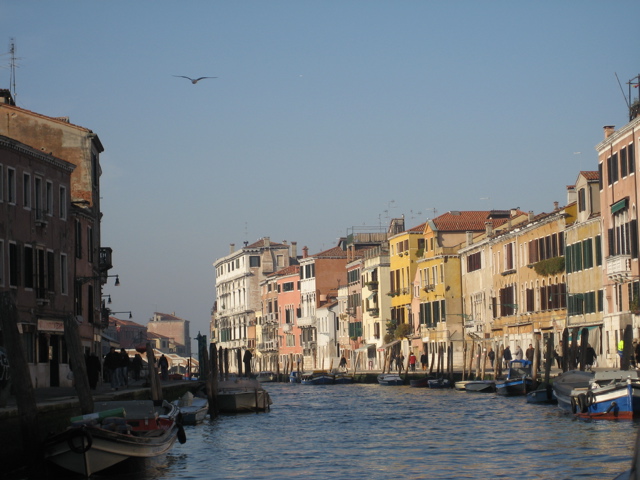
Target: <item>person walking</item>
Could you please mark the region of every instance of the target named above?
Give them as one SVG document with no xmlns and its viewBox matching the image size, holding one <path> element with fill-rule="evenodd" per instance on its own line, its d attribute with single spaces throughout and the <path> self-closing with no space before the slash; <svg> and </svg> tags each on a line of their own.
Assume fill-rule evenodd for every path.
<svg viewBox="0 0 640 480">
<path fill-rule="evenodd" d="M 127 352 L 126 352 L 125 348 L 121 348 L 120 355 L 120 365 L 119 370 L 120 380 L 123 387 L 128 387 L 128 373 L 130 364 L 130 360 Z"/>
<path fill-rule="evenodd" d="M 510 363 L 512 359 L 512 355 L 510 349 L 511 348 L 507 345 L 504 350 L 503 353 L 503 357 L 505 368 L 509 368 L 509 363 Z"/>
<path fill-rule="evenodd" d="M 104 363 L 105 370 L 108 372 L 112 390 L 118 390 L 119 386 L 120 386 L 118 372 L 120 365 L 121 358 L 119 353 L 116 351 L 115 347 L 111 346 L 109 353 L 105 356 Z"/>
<path fill-rule="evenodd" d="M 347 361 L 344 355 L 342 355 L 339 364 L 339 368 L 343 370 L 344 371 L 346 371 Z"/>
<path fill-rule="evenodd" d="M 557 363 L 558 368 L 562 368 L 563 354 L 563 343 L 561 339 L 558 344 L 555 348 L 554 356 L 555 356 Z"/>
<path fill-rule="evenodd" d="M 532 345 L 533 344 L 529 344 L 529 346 L 526 351 L 525 354 L 525 356 L 527 360 L 532 362 L 533 364 L 535 350 Z"/>
<path fill-rule="evenodd" d="M 597 358 L 596 353 L 592 346 L 588 343 L 586 350 L 586 356 L 585 361 L 587 370 L 592 370 Z"/>
<path fill-rule="evenodd" d="M 426 371 L 428 364 L 428 357 L 426 353 L 427 352 L 423 352 L 420 358 L 420 360 L 423 372 L 424 371 Z"/>
<path fill-rule="evenodd" d="M 490 361 L 491 368 L 493 369 L 494 367 L 495 355 L 495 351 L 491 348 L 493 347 L 489 347 L 489 351 L 488 351 L 487 355 Z"/>
<path fill-rule="evenodd" d="M 398 357 L 396 359 L 396 363 L 398 371 L 401 372 L 404 367 L 404 357 L 403 353 L 400 353 Z"/>
<path fill-rule="evenodd" d="M 517 360 L 522 360 L 523 358 L 523 352 L 520 346 L 517 344 L 514 352 L 516 361 Z"/>
<path fill-rule="evenodd" d="M 85 361 L 87 370 L 87 374 L 90 387 L 91 390 L 95 390 L 100 376 L 101 368 L 100 360 L 94 352 L 90 354 L 85 356 Z"/>
<path fill-rule="evenodd" d="M 162 380 L 168 380 L 168 361 L 165 355 L 163 354 L 158 361 L 158 366 L 160 367 Z"/>
<path fill-rule="evenodd" d="M 413 352 L 412 351 L 409 357 L 409 365 L 412 372 L 415 372 L 416 370 L 416 363 L 417 359 Z"/>
<path fill-rule="evenodd" d="M 140 354 L 136 353 L 133 360 L 132 361 L 131 367 L 133 372 L 133 377 L 135 381 L 139 381 L 140 379 L 140 375 L 143 365 L 143 363 L 142 358 Z"/>
</svg>

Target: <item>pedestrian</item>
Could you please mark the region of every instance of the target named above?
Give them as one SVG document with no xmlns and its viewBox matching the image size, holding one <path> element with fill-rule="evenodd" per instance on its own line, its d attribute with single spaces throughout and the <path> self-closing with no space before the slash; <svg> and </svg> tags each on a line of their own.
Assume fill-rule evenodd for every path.
<svg viewBox="0 0 640 480">
<path fill-rule="evenodd" d="M 404 368 L 404 356 L 401 352 L 396 360 L 397 368 L 399 372 Z"/>
<path fill-rule="evenodd" d="M 416 370 L 416 363 L 417 359 L 413 352 L 412 351 L 409 357 L 409 365 L 412 372 L 415 372 Z"/>
<path fill-rule="evenodd" d="M 344 371 L 346 371 L 347 361 L 344 355 L 342 355 L 339 364 L 339 368 L 340 368 Z"/>
<path fill-rule="evenodd" d="M 130 360 L 128 354 L 125 349 L 126 348 L 121 348 L 120 355 L 120 362 L 119 373 L 121 381 L 122 386 L 127 387 L 128 385 L 128 373 L 130 364 Z"/>
<path fill-rule="evenodd" d="M 118 375 L 118 370 L 120 366 L 121 359 L 120 354 L 116 351 L 115 347 L 111 346 L 109 353 L 105 356 L 104 363 L 105 370 L 108 372 L 112 390 L 118 390 L 120 385 Z"/>
<path fill-rule="evenodd" d="M 563 343 L 561 339 L 558 344 L 555 348 L 554 356 L 555 356 L 557 363 L 558 368 L 562 368 L 563 354 Z"/>
<path fill-rule="evenodd" d="M 98 382 L 101 370 L 101 366 L 100 361 L 98 357 L 94 352 L 85 356 L 85 361 L 87 370 L 87 374 L 90 387 L 91 390 L 95 390 Z"/>
<path fill-rule="evenodd" d="M 509 364 L 512 359 L 512 355 L 510 349 L 511 348 L 507 345 L 504 350 L 503 353 L 503 357 L 505 368 L 509 368 Z"/>
<path fill-rule="evenodd" d="M 420 360 L 423 372 L 424 371 L 426 371 L 428 364 L 428 357 L 426 353 L 427 352 L 423 352 L 420 358 Z"/>
<path fill-rule="evenodd" d="M 624 344 L 624 340 L 621 339 L 618 343 L 617 348 L 617 353 L 620 358 L 621 362 L 623 357 Z"/>
<path fill-rule="evenodd" d="M 493 347 L 489 347 L 489 350 L 487 355 L 490 361 L 491 366 L 492 370 L 494 367 L 495 355 L 495 351 L 491 348 Z"/>
<path fill-rule="evenodd" d="M 517 343 L 514 353 L 516 361 L 517 360 L 522 360 L 523 358 L 523 352 L 520 346 Z"/>
<path fill-rule="evenodd" d="M 168 380 L 168 361 L 165 355 L 163 354 L 158 361 L 158 366 L 160 367 L 162 380 Z"/>
<path fill-rule="evenodd" d="M 396 361 L 396 354 L 394 353 L 392 353 L 390 359 L 389 365 L 389 369 L 390 371 L 394 369 Z"/>
<path fill-rule="evenodd" d="M 595 365 L 596 361 L 597 358 L 596 353 L 592 346 L 588 343 L 586 350 L 586 360 L 585 358 L 586 367 L 588 370 L 592 370 L 593 366 Z"/>
<path fill-rule="evenodd" d="M 525 353 L 525 358 L 533 363 L 535 350 L 532 345 L 533 344 L 529 344 L 529 346 Z"/>
<path fill-rule="evenodd" d="M 636 345 L 634 353 L 635 354 L 636 362 L 637 365 L 640 365 L 640 343 L 639 341 Z"/>
<path fill-rule="evenodd" d="M 132 361 L 131 368 L 132 366 L 133 376 L 135 381 L 139 381 L 140 379 L 140 374 L 143 366 L 143 362 L 142 358 L 140 354 L 136 353 L 133 360 Z"/>
</svg>

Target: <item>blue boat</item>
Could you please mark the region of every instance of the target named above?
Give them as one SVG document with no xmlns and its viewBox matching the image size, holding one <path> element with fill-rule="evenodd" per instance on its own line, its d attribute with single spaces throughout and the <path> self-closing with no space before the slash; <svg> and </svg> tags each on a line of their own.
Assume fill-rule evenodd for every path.
<svg viewBox="0 0 640 480">
<path fill-rule="evenodd" d="M 299 371 L 291 371 L 289 377 L 289 382 L 292 383 L 301 383 L 301 376 Z"/>
<path fill-rule="evenodd" d="M 403 385 L 404 381 L 399 374 L 395 373 L 390 373 L 386 374 L 382 374 L 378 375 L 378 383 L 383 386 L 396 386 Z"/>
<path fill-rule="evenodd" d="M 301 384 L 306 385 L 330 385 L 335 383 L 335 379 L 333 374 L 326 371 L 318 370 L 311 372 L 303 373 L 301 379 Z"/>
<path fill-rule="evenodd" d="M 497 394 L 508 396 L 526 395 L 526 394 L 534 389 L 534 382 L 532 378 L 532 362 L 527 360 L 512 360 L 509 365 L 507 376 L 505 380 L 496 381 L 495 385 Z"/>
<path fill-rule="evenodd" d="M 637 371 L 606 370 L 596 372 L 586 392 L 575 392 L 571 397 L 571 411 L 577 416 L 596 419 L 630 419 L 636 416 L 640 416 L 640 381 Z"/>
<path fill-rule="evenodd" d="M 337 384 L 351 384 L 355 382 L 354 376 L 343 372 L 338 372 L 340 373 L 335 373 L 334 378 L 334 383 Z"/>
</svg>

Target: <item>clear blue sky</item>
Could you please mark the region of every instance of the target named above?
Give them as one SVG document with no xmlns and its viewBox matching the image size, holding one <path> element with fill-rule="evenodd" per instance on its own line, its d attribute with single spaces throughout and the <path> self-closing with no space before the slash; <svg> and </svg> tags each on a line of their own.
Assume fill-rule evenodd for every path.
<svg viewBox="0 0 640 480">
<path fill-rule="evenodd" d="M 206 331 L 214 299 L 214 261 L 228 253 L 229 246 L 269 235 L 273 241 L 296 241 L 314 253 L 330 247 L 352 226 L 386 225 L 390 216 L 406 215 L 408 228 L 446 211 L 518 207 L 538 213 L 552 210 L 554 201 L 566 204 L 566 185 L 573 184 L 580 170 L 597 170 L 594 146 L 603 139 L 602 125 L 625 125 L 628 111 L 614 73 L 623 84 L 640 72 L 638 27 L 640 2 L 634 1 L 253 1 L 6 1 L 2 2 L 0 53 L 8 52 L 11 37 L 15 38 L 19 63 L 16 89 L 18 106 L 47 115 L 64 117 L 97 133 L 105 147 L 102 159 L 103 245 L 114 248 L 114 274 L 120 274 L 121 287 L 106 286 L 116 311 L 133 311 L 134 320 L 145 325 L 155 310 L 174 314 L 192 321 L 192 335 Z M 9 56 L 0 56 L 0 88 L 9 88 Z M 172 75 L 217 76 L 194 85 Z"/>
</svg>

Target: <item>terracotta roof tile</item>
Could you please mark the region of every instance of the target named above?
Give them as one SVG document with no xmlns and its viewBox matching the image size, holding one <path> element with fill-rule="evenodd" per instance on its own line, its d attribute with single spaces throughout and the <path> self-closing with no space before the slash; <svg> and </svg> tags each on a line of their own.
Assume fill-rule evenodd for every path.
<svg viewBox="0 0 640 480">
<path fill-rule="evenodd" d="M 597 171 L 582 171 L 579 173 L 583 176 L 588 180 L 594 181 L 599 180 L 599 172 Z"/>
<path fill-rule="evenodd" d="M 491 222 L 495 228 L 507 222 L 510 217 L 510 211 L 502 211 L 492 210 L 490 211 L 451 211 L 437 217 L 432 220 L 438 231 L 483 231 L 486 227 L 484 222 Z M 517 210 L 515 215 L 526 214 L 524 212 Z"/>
<path fill-rule="evenodd" d="M 246 247 L 244 248 L 261 248 L 265 247 L 265 240 L 266 239 L 262 238 L 261 239 Z M 270 246 L 273 247 L 288 247 L 288 245 L 270 241 Z"/>
</svg>

